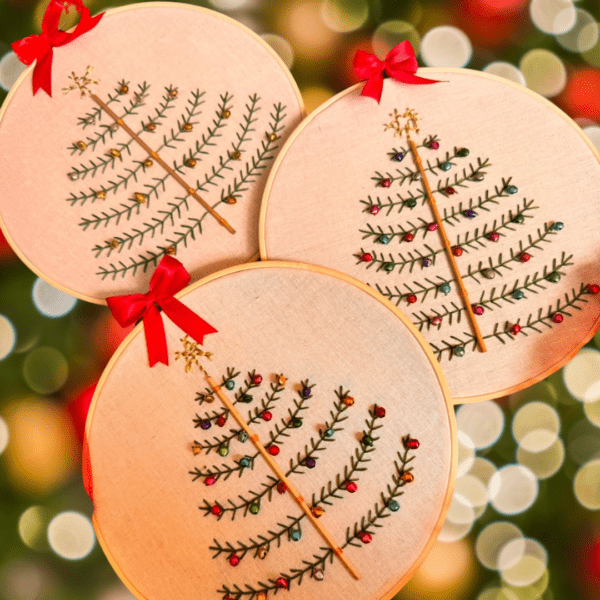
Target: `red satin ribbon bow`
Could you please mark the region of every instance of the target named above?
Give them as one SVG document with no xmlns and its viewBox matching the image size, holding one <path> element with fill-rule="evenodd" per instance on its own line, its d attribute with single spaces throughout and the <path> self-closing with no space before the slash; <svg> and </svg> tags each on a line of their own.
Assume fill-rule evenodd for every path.
<svg viewBox="0 0 600 600">
<path fill-rule="evenodd" d="M 204 336 L 218 331 L 172 296 L 189 285 L 190 276 L 181 263 L 170 255 L 165 255 L 158 265 L 151 279 L 148 293 L 111 297 L 105 299 L 113 315 L 122 327 L 126 327 L 143 319 L 150 368 L 158 362 L 168 365 L 168 355 L 165 330 L 159 308 L 168 316 L 171 321 L 200 344 L 202 344 Z"/>
<path fill-rule="evenodd" d="M 51 77 L 53 54 L 53 48 L 68 44 L 95 27 L 105 13 L 91 17 L 89 9 L 83 5 L 82 0 L 51 0 L 44 15 L 42 25 L 42 33 L 38 35 L 32 35 L 13 43 L 12 48 L 21 62 L 28 66 L 37 60 L 34 68 L 32 81 L 34 96 L 39 89 L 43 89 L 48 95 L 52 97 L 51 84 Z M 70 33 L 62 31 L 58 28 L 60 17 L 63 11 L 68 11 L 69 6 L 74 6 L 80 15 L 80 19 L 74 31 Z"/>
<path fill-rule="evenodd" d="M 412 45 L 408 41 L 404 41 L 393 48 L 388 54 L 384 61 L 379 60 L 376 56 L 360 50 L 357 51 L 354 60 L 354 71 L 361 80 L 367 80 L 361 95 L 370 97 L 380 102 L 383 88 L 384 73 L 401 82 L 420 85 L 425 84 L 438 83 L 438 81 L 422 78 L 415 75 L 418 65 Z"/>
</svg>

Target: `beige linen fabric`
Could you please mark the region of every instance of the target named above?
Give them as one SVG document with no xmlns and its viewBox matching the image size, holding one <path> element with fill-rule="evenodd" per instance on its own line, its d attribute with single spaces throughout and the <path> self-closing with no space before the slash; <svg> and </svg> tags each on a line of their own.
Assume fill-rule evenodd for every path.
<svg viewBox="0 0 600 600">
<path fill-rule="evenodd" d="M 421 251 L 424 256 L 442 247 L 438 233 L 418 233 L 412 243 L 403 242 L 399 236 L 385 246 L 362 236 L 368 225 L 383 228 L 426 224 L 434 220 L 429 206 L 420 204 L 414 209 L 382 209 L 377 216 L 369 214 L 360 200 L 398 201 L 396 194 L 422 193 L 422 183 L 394 182 L 388 190 L 379 186 L 376 174 L 416 168 L 410 154 L 400 163 L 391 160 L 392 148 L 407 147 L 405 138 L 394 137 L 394 130 L 384 131 L 394 109 L 415 108 L 421 117 L 418 143 L 433 135 L 439 136 L 440 150 L 419 149 L 423 162 L 435 165 L 459 148 L 469 148 L 469 157 L 453 159 L 454 168 L 430 178 L 434 188 L 448 177 L 451 184 L 480 159 L 489 159 L 484 182 L 466 181 L 468 187 L 455 186 L 455 196 L 435 195 L 443 218 L 456 208 L 459 218 L 445 225 L 452 245 L 459 240 L 465 252 L 457 261 L 463 276 L 499 261 L 507 262 L 513 249 L 516 257 L 549 225 L 561 220 L 565 229 L 528 251 L 532 258 L 526 263 L 511 261 L 491 281 L 483 277 L 463 279 L 473 305 L 488 299 L 493 289 L 498 296 L 529 285 L 537 272 L 542 287 L 530 286 L 523 300 L 490 304 L 477 321 L 484 337 L 520 320 L 522 327 L 531 313 L 535 321 L 541 309 L 544 315 L 574 289 L 578 293 L 582 283 L 600 283 L 600 167 L 597 154 L 576 125 L 549 102 L 519 86 L 491 76 L 467 70 L 424 69 L 425 76 L 444 81 L 435 85 L 409 86 L 386 79 L 381 104 L 360 95 L 361 86 L 348 90 L 314 113 L 294 133 L 273 170 L 263 204 L 261 228 L 263 258 L 301 261 L 337 269 L 374 286 L 400 290 L 399 306 L 414 321 L 425 319 L 423 332 L 428 342 L 444 347 L 443 340 L 459 345 L 453 336 L 464 339 L 472 332 L 464 312 L 460 324 L 445 318 L 439 330 L 427 324 L 434 311 L 463 306 L 454 283 L 450 295 L 435 294 L 435 285 L 452 277 L 447 257 L 441 252 L 432 267 L 422 269 L 420 264 L 391 273 L 360 263 L 354 255 L 363 251 L 395 256 Z M 530 330 L 503 344 L 495 338 L 487 338 L 487 354 L 468 349 L 465 357 L 448 360 L 448 351 L 440 361 L 457 402 L 499 396 L 532 383 L 558 369 L 596 330 L 600 313 L 599 296 L 583 296 L 589 302 L 550 330 L 541 325 L 541 335 Z M 517 193 L 486 204 L 472 220 L 459 214 L 503 186 L 503 178 L 519 188 Z M 534 200 L 524 224 L 503 227 L 523 202 Z M 564 275 L 559 283 L 550 283 L 543 278 L 564 255 L 572 265 L 559 269 Z M 485 233 L 500 232 L 500 241 L 469 247 L 465 242 Z M 418 282 L 434 290 L 410 306 L 406 300 L 410 288 L 419 292 Z"/>
<path fill-rule="evenodd" d="M 278 372 L 287 375 L 286 391 L 273 409 L 273 421 L 254 425 L 262 440 L 269 441 L 268 432 L 288 414 L 303 378 L 316 384 L 302 428 L 292 430 L 276 460 L 285 468 L 323 428 L 335 401 L 334 391 L 342 385 L 356 399 L 334 440 L 318 456 L 316 468 L 291 478 L 309 501 L 353 456 L 374 403 L 387 408 L 366 472 L 358 473 L 358 491 L 333 501 L 321 521 L 341 544 L 348 528 L 374 507 L 391 481 L 397 451 L 403 451 L 401 437 L 409 433 L 422 443 L 412 464 L 415 481 L 403 488 L 399 511 L 382 520 L 371 544 L 345 550 L 363 578 L 355 582 L 337 560 L 326 567 L 325 580 L 319 583 L 307 575 L 300 586 L 294 585 L 285 598 L 379 599 L 390 596 L 399 582 L 414 570 L 417 561 L 439 529 L 449 503 L 455 467 L 455 433 L 447 389 L 424 342 L 389 307 L 354 284 L 327 273 L 296 266 L 273 263 L 233 269 L 191 289 L 181 300 L 219 330 L 205 339 L 204 349 L 215 353 L 212 361 L 203 363 L 216 378 L 234 366 L 244 375 L 254 369 L 263 376 L 262 391 Z M 271 503 L 263 497 L 260 514 L 217 520 L 198 509 L 205 499 L 227 505 L 227 500 L 260 488 L 270 471 L 259 458 L 254 469 L 207 487 L 201 480 L 193 482 L 189 472 L 195 467 L 229 464 L 254 451 L 250 443 L 232 442 L 227 459 L 215 453 L 193 456 L 190 443 L 226 433 L 234 426 L 231 418 L 224 429 L 215 426 L 207 432 L 194 428 L 193 417 L 219 408 L 218 402 L 200 407 L 193 398 L 207 386 L 199 370 L 185 374 L 183 362 L 172 360 L 181 347 L 182 332 L 165 319 L 171 365 L 148 368 L 143 331 L 137 330 L 116 355 L 100 383 L 87 425 L 93 480 L 96 523 L 111 560 L 141 599 L 222 600 L 217 591 L 223 584 L 253 585 L 300 566 L 325 544 L 305 519 L 301 542 L 291 542 L 283 535 L 280 548 L 274 543 L 265 561 L 246 556 L 237 568 L 230 567 L 225 554 L 213 560 L 209 547 L 215 537 L 222 542 L 244 540 L 267 532 L 301 511 L 289 496 L 274 493 Z M 238 406 L 244 415 L 258 404 L 260 393 L 254 390 L 254 404 Z"/>
<path fill-rule="evenodd" d="M 68 45 L 55 50 L 52 72 L 53 98 L 42 92 L 32 96 L 31 69 L 27 70 L 5 103 L 0 124 L 0 142 L 4 150 L 0 168 L 0 221 L 14 248 L 35 272 L 57 286 L 87 300 L 101 302 L 105 297 L 145 290 L 155 263 L 102 277 L 96 273 L 112 264 L 129 267 L 151 251 L 161 256 L 173 240 L 181 240 L 176 252 L 195 280 L 221 268 L 248 261 L 258 254 L 257 226 L 260 198 L 273 160 L 257 161 L 265 143 L 269 146 L 268 156 L 275 157 L 283 142 L 300 120 L 303 110 L 299 92 L 288 70 L 267 44 L 237 22 L 215 12 L 179 3 L 147 3 L 107 12 L 95 29 Z M 110 105 L 120 116 L 142 83 L 150 85 L 145 104 L 124 119 L 137 134 L 158 113 L 167 86 L 178 88 L 178 95 L 153 133 L 145 130 L 140 137 L 156 150 L 174 132 L 181 140 L 158 152 L 169 165 L 179 165 L 179 173 L 192 187 L 210 180 L 199 193 L 211 206 L 228 195 L 229 186 L 235 187 L 236 205 L 220 204 L 216 209 L 238 232 L 232 236 L 190 196 L 184 204 L 185 191 L 169 176 L 163 185 L 156 182 L 168 174 L 157 164 L 144 170 L 137 166 L 148 157 L 134 141 L 122 153 L 114 168 L 99 168 L 95 175 L 70 181 L 67 173 L 81 164 L 104 160 L 108 151 L 131 139 L 123 129 L 109 134 L 105 127 L 113 122 L 106 116 L 84 129 L 78 121 L 97 107 L 95 103 L 73 91 L 64 97 L 62 89 L 72 83 L 70 73 L 83 74 L 89 64 L 94 67 L 91 77 L 101 81 L 91 89 L 106 102 L 111 94 L 121 100 Z M 105 198 L 69 204 L 69 197 L 109 187 L 123 176 L 130 180 Z M 251 94 L 259 97 L 239 159 L 229 159 L 242 131 Z M 196 89 L 204 94 L 191 132 L 178 132 Z M 158 185 L 159 197 L 151 194 L 145 203 L 117 219 L 114 212 L 136 203 L 132 199 L 135 192 L 148 193 L 151 185 Z M 270 143 L 267 136 L 277 102 L 286 107 L 282 113 L 280 139 Z M 219 119 L 219 104 L 223 94 L 230 94 L 230 115 L 211 139 L 209 131 Z M 126 243 L 97 257 L 93 249 L 127 233 L 133 236 L 133 245 Z M 70 146 L 104 131 L 106 140 L 80 153 L 71 154 Z M 181 165 L 198 144 L 203 147 L 194 169 Z M 113 218 L 82 229 L 81 221 L 103 214 Z M 121 79 L 129 82 L 129 93 L 119 97 L 114 91 Z M 202 235 L 196 224 L 201 219 Z M 137 170 L 133 177 L 128 170 Z"/>
</svg>

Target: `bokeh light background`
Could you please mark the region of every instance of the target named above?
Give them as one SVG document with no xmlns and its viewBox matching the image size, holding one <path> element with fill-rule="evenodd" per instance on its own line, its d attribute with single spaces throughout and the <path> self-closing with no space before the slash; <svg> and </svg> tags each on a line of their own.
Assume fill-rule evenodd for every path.
<svg viewBox="0 0 600 600">
<path fill-rule="evenodd" d="M 600 599 L 600 334 L 561 371 L 528 390 L 502 400 L 458 407 L 459 476 L 448 517 L 435 548 L 398 599 L 491 600 L 583 600 Z M 0 233 L 0 598 L 11 600 L 129 600 L 133 598 L 112 572 L 97 543 L 91 524 L 92 507 L 81 482 L 81 444 L 85 417 L 95 384 L 112 353 L 126 334 L 111 318 L 106 309 L 79 302 L 35 277 L 15 256 Z M 279 53 L 298 81 L 309 112 L 355 81 L 351 61 L 358 48 L 383 56 L 397 43 L 410 39 L 422 65 L 472 68 L 499 75 L 544 95 L 566 111 L 600 149 L 600 6 L 593 0 L 215 0 L 197 3 L 224 12 L 257 32 Z M 10 43 L 39 30 L 47 1 L 0 0 L 0 101 L 23 69 L 10 50 Z M 93 13 L 122 3 L 88 2 Z M 2 159 L 10 154 L 10 148 L 1 148 Z"/>
</svg>

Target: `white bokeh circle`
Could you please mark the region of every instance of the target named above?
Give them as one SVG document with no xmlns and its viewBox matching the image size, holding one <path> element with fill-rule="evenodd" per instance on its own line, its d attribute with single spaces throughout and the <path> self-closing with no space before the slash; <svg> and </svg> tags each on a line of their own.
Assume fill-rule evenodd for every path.
<svg viewBox="0 0 600 600">
<path fill-rule="evenodd" d="M 563 369 L 563 379 L 565 386 L 571 395 L 576 399 L 582 402 L 595 402 L 600 400 L 600 351 L 587 347 L 581 349 L 577 354 Z"/>
<path fill-rule="evenodd" d="M 32 288 L 32 296 L 33 302 L 37 310 L 43 315 L 50 318 L 59 318 L 66 315 L 74 308 L 77 303 L 77 299 L 63 292 L 40 278 L 37 278 Z"/>
<path fill-rule="evenodd" d="M 491 504 L 497 512 L 507 515 L 515 515 L 523 512 L 532 506 L 538 496 L 538 481 L 534 473 L 529 469 L 521 465 L 507 465 L 496 472 L 491 478 L 488 485 L 488 496 Z"/>
<path fill-rule="evenodd" d="M 525 450 L 531 452 L 540 452 L 549 448 L 556 440 L 560 431 L 560 419 L 556 410 L 552 407 L 544 402 L 538 401 L 533 401 L 522 406 L 516 413 L 513 419 L 512 428 L 513 437 L 518 444 Z"/>
<path fill-rule="evenodd" d="M 473 444 L 474 448 L 481 449 L 492 446 L 499 438 L 504 428 L 504 413 L 497 403 L 490 401 L 462 405 L 457 412 L 457 429 L 467 435 Z"/>
<path fill-rule="evenodd" d="M 472 45 L 467 35 L 461 30 L 452 26 L 439 26 L 428 31 L 422 39 L 420 51 L 423 60 L 427 66 L 436 67 L 465 67 L 470 61 L 472 54 Z"/>
<path fill-rule="evenodd" d="M 90 520 L 85 516 L 79 513 L 70 511 L 60 513 L 54 517 L 48 526 L 48 540 L 51 547 L 54 552 L 61 557 L 70 560 L 79 560 L 87 556 L 93 550 L 95 543 L 95 535 L 93 527 Z"/>
<path fill-rule="evenodd" d="M 501 552 L 505 545 L 512 541 L 522 539 L 523 535 L 520 529 L 512 523 L 504 521 L 498 521 L 486 526 L 479 534 L 475 543 L 475 553 L 480 563 L 485 567 L 491 570 L 497 570 L 498 566 L 498 560 Z"/>
</svg>

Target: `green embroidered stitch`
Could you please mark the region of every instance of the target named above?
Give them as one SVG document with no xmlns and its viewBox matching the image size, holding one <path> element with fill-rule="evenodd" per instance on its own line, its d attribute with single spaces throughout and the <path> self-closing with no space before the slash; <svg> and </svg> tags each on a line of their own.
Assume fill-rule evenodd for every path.
<svg viewBox="0 0 600 600">
<path fill-rule="evenodd" d="M 363 547 L 358 541 L 360 532 L 367 532 L 372 535 L 376 535 L 376 529 L 382 526 L 382 520 L 391 516 L 392 513 L 388 507 L 389 503 L 404 494 L 403 488 L 408 483 L 401 479 L 402 473 L 411 472 L 412 468 L 407 466 L 414 459 L 414 455 L 409 457 L 409 451 L 407 450 L 402 454 L 398 452 L 398 459 L 395 464 L 396 472 L 391 479 L 391 483 L 387 485 L 387 492 L 381 492 L 381 501 L 376 503 L 373 508 L 352 526 L 347 529 L 346 540 L 341 546 L 342 550 L 350 546 Z M 260 581 L 256 585 L 246 584 L 242 586 L 236 584 L 232 586 L 224 585 L 217 591 L 224 596 L 230 595 L 240 600 L 253 600 L 261 593 L 278 592 L 277 579 L 283 577 L 288 583 L 288 590 L 294 585 L 301 585 L 304 577 L 316 568 L 321 568 L 325 570 L 327 564 L 334 562 L 334 553 L 332 549 L 327 549 L 318 554 L 314 554 L 307 560 L 302 561 L 301 567 L 291 569 L 265 581 Z"/>
<path fill-rule="evenodd" d="M 582 284 L 578 293 L 573 287 L 570 293 L 566 293 L 564 297 L 564 303 L 560 298 L 555 305 L 550 305 L 546 312 L 542 307 L 536 313 L 530 313 L 524 323 L 520 318 L 515 322 L 520 325 L 519 335 L 527 336 L 529 332 L 542 333 L 542 327 L 552 329 L 555 325 L 552 318 L 555 313 L 559 313 L 566 317 L 571 317 L 572 313 L 568 309 L 583 310 L 579 304 L 589 302 L 585 297 L 588 293 L 586 284 Z M 450 340 L 445 340 L 436 344 L 430 343 L 439 361 L 445 356 L 451 361 L 454 356 L 454 349 L 459 346 L 468 349 L 475 350 L 477 342 L 474 336 L 467 332 L 463 332 L 463 337 L 451 335 Z M 516 338 L 510 330 L 515 323 L 504 322 L 504 324 L 496 323 L 491 334 L 484 336 L 484 340 L 495 339 L 504 344 Z"/>
<path fill-rule="evenodd" d="M 215 545 L 210 547 L 215 558 L 224 553 L 228 555 L 235 553 L 242 559 L 248 552 L 254 552 L 256 558 L 259 548 L 266 546 L 270 547 L 275 542 L 279 548 L 283 539 L 289 536 L 292 531 L 296 530 L 306 517 L 304 513 L 297 517 L 288 516 L 288 524 L 277 523 L 278 527 L 269 530 L 267 534 L 262 534 L 245 542 L 239 541 L 235 543 L 227 542 L 223 544 L 215 539 Z M 366 447 L 359 442 L 349 462 L 335 477 L 322 487 L 319 494 L 313 494 L 311 506 L 333 505 L 333 499 L 340 499 L 344 497 L 341 491 L 343 483 L 360 480 L 360 475 L 354 475 L 366 470 L 365 463 L 370 462 L 369 454 L 375 450 L 376 446 Z M 372 437 L 375 443 L 380 439 L 373 433 L 384 425 L 376 425 L 377 418 L 371 411 L 371 418 L 366 421 L 367 428 L 366 433 Z M 263 496 L 256 496 L 247 502 L 251 503 Z M 277 480 L 269 489 L 271 490 L 277 484 Z M 267 500 L 272 501 L 270 492 Z"/>
<path fill-rule="evenodd" d="M 151 265 L 155 266 L 168 248 L 177 249 L 180 243 L 187 247 L 188 243 L 202 233 L 202 222 L 207 214 L 206 210 L 200 218 L 189 218 L 187 223 L 181 224 L 181 230 L 174 232 L 176 237 L 165 240 L 166 244 L 155 251 L 148 251 L 143 254 L 138 254 L 137 258 L 130 257 L 128 264 L 122 261 L 116 263 L 110 263 L 108 267 L 101 266 L 97 273 L 103 279 L 110 276 L 114 279 L 120 274 L 123 278 L 128 274 L 134 275 L 140 268 L 144 273 Z M 266 139 L 268 141 L 262 141 L 261 146 L 246 164 L 245 168 L 234 181 L 221 191 L 221 199 L 211 206 L 216 207 L 229 197 L 236 197 L 248 189 L 245 185 L 254 181 L 266 167 L 266 162 L 275 158 L 273 153 L 278 147 L 277 140 Z M 277 104 L 271 116 L 273 120 L 268 131 L 275 133 L 281 132 L 285 126 L 280 124 L 286 116 L 284 106 Z M 229 156 L 233 157 L 233 153 Z"/>
</svg>

